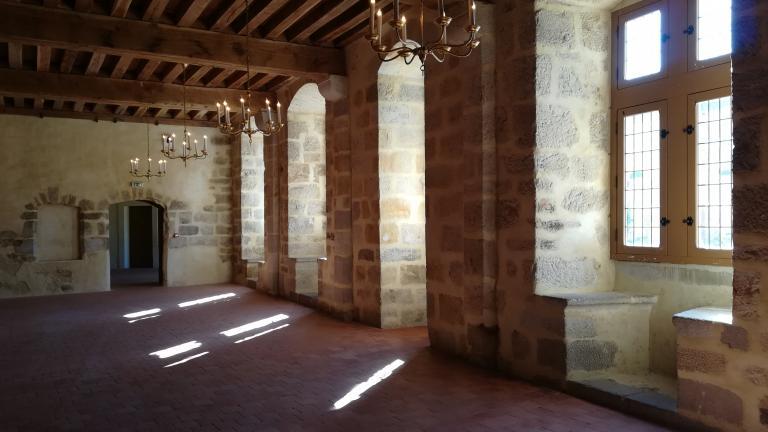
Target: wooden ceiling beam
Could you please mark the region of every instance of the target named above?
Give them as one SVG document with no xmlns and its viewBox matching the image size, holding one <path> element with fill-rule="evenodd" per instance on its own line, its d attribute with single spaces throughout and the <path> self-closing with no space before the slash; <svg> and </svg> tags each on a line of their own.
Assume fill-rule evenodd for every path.
<svg viewBox="0 0 768 432">
<path fill-rule="evenodd" d="M 8 44 L 8 58 L 9 66 L 14 69 L 22 69 L 23 65 L 22 56 L 22 44 L 18 43 L 10 42 Z"/>
<path fill-rule="evenodd" d="M 194 24 L 198 19 L 201 14 L 209 4 L 211 0 L 193 0 L 181 17 L 177 23 L 178 26 L 184 27 L 188 27 Z"/>
<path fill-rule="evenodd" d="M 308 13 L 322 1 L 320 0 L 304 0 L 300 6 L 293 10 L 286 11 L 279 22 L 265 35 L 269 38 L 278 38 L 288 29 Z"/>
<path fill-rule="evenodd" d="M 36 70 L 40 72 L 50 72 L 51 49 L 49 46 L 39 45 L 37 49 Z"/>
<path fill-rule="evenodd" d="M 106 54 L 98 52 L 93 52 L 85 73 L 87 75 L 97 75 L 101 68 L 106 57 Z"/>
<path fill-rule="evenodd" d="M 146 21 L 156 22 L 160 21 L 165 10 L 168 4 L 169 0 L 151 0 L 145 11 L 142 19 Z"/>
<path fill-rule="evenodd" d="M 113 78 L 119 79 L 123 78 L 133 60 L 133 56 L 125 55 L 120 57 L 111 74 L 112 79 Z"/>
<path fill-rule="evenodd" d="M 42 45 L 65 49 L 96 50 L 115 55 L 132 55 L 136 57 L 164 61 L 202 65 L 230 69 L 244 70 L 246 56 L 244 40 L 240 36 L 146 22 L 138 20 L 131 20 L 11 3 L 3 3 L 3 12 L 0 16 L 0 41 Z M 251 38 L 248 44 L 252 71 L 256 72 L 298 76 L 311 79 L 322 79 L 329 74 L 346 75 L 346 69 L 343 50 L 338 49 L 312 46 Z"/>
<path fill-rule="evenodd" d="M 126 17 L 128 11 L 132 0 L 115 0 L 111 12 L 111 16 L 122 18 Z"/>
<path fill-rule="evenodd" d="M 60 65 L 60 72 L 69 74 L 72 70 L 75 61 L 77 57 L 78 53 L 77 51 L 69 50 L 65 50 Z"/>
<path fill-rule="evenodd" d="M 209 66 L 201 66 L 190 76 L 189 76 L 186 82 L 187 85 L 196 85 L 200 84 L 200 80 L 209 72 L 213 69 Z"/>
<path fill-rule="evenodd" d="M 233 0 L 230 4 L 219 16 L 210 28 L 210 30 L 215 31 L 221 31 L 227 29 L 234 19 L 238 16 L 245 10 L 244 3 L 239 0 Z"/>
<path fill-rule="evenodd" d="M 165 107 L 178 110 L 182 105 L 184 91 L 181 85 L 155 82 L 141 82 L 92 76 L 85 76 L 4 69 L 0 69 L 0 94 L 16 97 L 30 97 L 116 105 Z M 215 104 L 217 100 L 237 100 L 243 92 L 237 90 L 208 88 L 204 87 L 186 87 L 187 110 L 206 109 L 210 111 L 216 111 Z M 255 97 L 262 98 L 268 97 L 268 93 L 254 93 Z"/>
<path fill-rule="evenodd" d="M 161 61 L 157 60 L 150 59 L 146 63 L 137 77 L 137 80 L 146 81 L 150 79 L 159 65 Z"/>
<path fill-rule="evenodd" d="M 184 70 L 184 64 L 175 64 L 166 74 L 162 79 L 162 82 L 167 83 L 174 83 L 178 76 L 182 74 Z"/>
<path fill-rule="evenodd" d="M 206 85 L 209 87 L 218 87 L 222 86 L 224 82 L 233 72 L 232 70 L 224 69 L 214 76 Z"/>
<path fill-rule="evenodd" d="M 249 20 L 240 30 L 237 34 L 244 35 L 247 33 L 252 34 L 261 25 L 287 3 L 287 0 L 274 0 L 268 1 L 265 6 L 249 19 Z"/>
<path fill-rule="evenodd" d="M 356 4 L 358 0 L 344 0 L 339 2 L 329 10 L 323 12 L 321 16 L 311 22 L 299 32 L 298 32 L 294 38 L 300 41 L 309 41 L 310 36 L 333 19 Z"/>
<path fill-rule="evenodd" d="M 160 124 L 175 125 L 180 125 L 185 124 L 188 126 L 215 127 L 215 122 L 200 120 L 188 120 L 184 121 L 166 118 L 150 118 L 144 117 L 146 110 L 146 106 L 140 115 L 131 115 L 105 112 L 101 113 L 86 112 L 50 109 L 36 110 L 25 108 L 4 107 L 0 105 L 0 114 L 24 115 L 37 117 L 68 118 L 83 119 L 101 121 L 114 121 L 136 123 L 143 123 L 152 122 Z"/>
</svg>

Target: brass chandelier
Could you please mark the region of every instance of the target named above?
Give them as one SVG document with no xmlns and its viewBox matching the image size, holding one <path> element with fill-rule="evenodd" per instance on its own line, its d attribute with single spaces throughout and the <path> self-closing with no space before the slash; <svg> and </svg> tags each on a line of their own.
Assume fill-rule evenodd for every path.
<svg viewBox="0 0 768 432">
<path fill-rule="evenodd" d="M 252 97 L 249 86 L 251 78 L 249 58 L 249 49 L 248 45 L 250 30 L 248 27 L 250 25 L 249 8 L 248 0 L 244 0 L 245 6 L 246 30 L 244 35 L 245 39 L 246 66 L 245 95 L 240 98 L 240 108 L 241 118 L 233 124 L 232 119 L 231 107 L 226 100 L 216 103 L 217 109 L 218 128 L 222 133 L 233 136 L 241 134 L 248 136 L 249 144 L 252 140 L 253 136 L 259 133 L 265 136 L 270 136 L 276 134 L 283 128 L 281 106 L 279 100 L 276 104 L 276 122 L 273 116 L 270 99 L 265 99 L 265 108 L 261 110 L 263 124 L 259 125 L 252 109 Z M 266 114 L 266 120 L 263 119 L 263 114 Z"/>
<path fill-rule="evenodd" d="M 438 37 L 433 41 L 426 41 L 424 30 L 424 0 L 420 0 L 419 24 L 420 41 L 408 40 L 406 16 L 400 14 L 400 0 L 393 0 L 393 18 L 389 23 L 391 30 L 389 37 L 386 37 L 382 23 L 382 9 L 376 10 L 376 0 L 370 0 L 370 32 L 367 38 L 382 62 L 386 62 L 401 58 L 409 65 L 417 58 L 421 61 L 421 69 L 425 70 L 425 63 L 429 56 L 442 63 L 448 56 L 461 57 L 467 57 L 480 42 L 476 37 L 481 27 L 476 24 L 476 7 L 473 0 L 466 0 L 467 10 L 467 25 L 464 30 L 468 33 L 467 39 L 463 42 L 455 44 L 449 43 L 447 34 L 448 28 L 452 21 L 452 17 L 446 15 L 444 0 L 438 0 L 438 16 L 434 22 L 440 27 Z"/>
<path fill-rule="evenodd" d="M 159 169 L 155 172 L 152 171 L 152 160 L 150 156 L 149 124 L 146 125 L 147 135 L 147 168 L 146 172 L 140 172 L 139 168 L 140 158 L 135 158 L 130 160 L 130 165 L 131 167 L 130 172 L 133 177 L 146 178 L 148 182 L 153 177 L 164 177 L 167 173 L 167 161 L 163 159 L 158 160 Z"/>
<path fill-rule="evenodd" d="M 201 150 L 198 150 L 198 140 L 192 138 L 192 134 L 187 130 L 186 123 L 186 71 L 188 64 L 183 64 L 183 81 L 182 85 L 183 91 L 183 134 L 180 151 L 176 153 L 176 137 L 175 133 L 167 134 L 162 135 L 161 153 L 169 159 L 182 159 L 186 168 L 188 160 L 199 159 L 204 159 L 208 156 L 207 147 L 207 136 L 203 134 L 203 141 Z"/>
</svg>

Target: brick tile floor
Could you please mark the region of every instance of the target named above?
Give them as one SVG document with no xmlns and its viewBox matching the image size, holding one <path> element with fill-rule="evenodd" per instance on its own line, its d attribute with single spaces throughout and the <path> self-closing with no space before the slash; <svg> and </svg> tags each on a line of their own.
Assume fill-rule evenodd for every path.
<svg viewBox="0 0 768 432">
<path fill-rule="evenodd" d="M 49 431 L 72 430 L 97 431 L 385 431 L 653 431 L 661 428 L 551 390 L 497 376 L 429 350 L 425 329 L 381 330 L 335 320 L 298 305 L 272 298 L 232 284 L 183 288 L 125 288 L 111 292 L 8 300 L 0 301 L 0 431 Z M 346 407 L 334 411 L 332 406 L 352 388 L 398 358 L 406 363 Z M 283 313 L 288 319 L 230 337 L 219 332 Z M 163 359 L 148 354 L 195 340 L 201 347 Z M 229 292 L 237 297 L 181 309 L 177 303 Z M 124 314 L 161 307 L 159 316 L 129 323 Z M 233 342 L 286 324 L 290 325 L 237 344 Z M 163 367 L 202 352 L 209 353 L 168 369 Z"/>
</svg>

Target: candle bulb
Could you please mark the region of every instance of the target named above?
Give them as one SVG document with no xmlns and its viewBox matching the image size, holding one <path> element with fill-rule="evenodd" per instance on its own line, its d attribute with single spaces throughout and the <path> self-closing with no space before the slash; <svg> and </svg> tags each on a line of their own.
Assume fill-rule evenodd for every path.
<svg viewBox="0 0 768 432">
<path fill-rule="evenodd" d="M 382 11 L 379 9 L 376 14 L 377 22 L 377 33 L 378 37 L 376 43 L 377 47 L 381 45 L 383 40 L 383 36 L 382 17 L 383 19 Z"/>
<path fill-rule="evenodd" d="M 170 152 L 174 152 L 175 150 L 175 134 L 172 134 L 170 138 L 169 137 L 170 143 Z"/>
<path fill-rule="evenodd" d="M 402 24 L 402 30 L 401 37 L 403 41 L 407 41 L 406 19 L 406 17 L 404 16 L 402 16 L 401 20 Z"/>
<path fill-rule="evenodd" d="M 472 1 L 471 12 L 471 25 L 474 26 L 476 25 L 476 6 L 474 1 Z"/>
<path fill-rule="evenodd" d="M 240 98 L 241 108 L 241 114 L 244 115 L 245 115 L 245 102 L 244 98 Z"/>
<path fill-rule="evenodd" d="M 282 125 L 282 121 L 281 106 L 280 102 L 278 101 L 276 105 L 278 122 L 278 125 Z"/>
<path fill-rule="evenodd" d="M 266 99 L 266 106 L 268 118 L 268 121 L 271 125 L 272 121 L 272 116 L 270 103 L 269 99 Z"/>
<path fill-rule="evenodd" d="M 148 172 L 152 171 L 151 170 L 151 163 L 152 159 L 150 158 L 148 158 Z"/>
<path fill-rule="evenodd" d="M 202 150 L 204 154 L 207 154 L 207 137 L 205 134 L 203 137 L 203 146 Z"/>
<path fill-rule="evenodd" d="M 230 124 L 230 120 L 229 113 L 230 109 L 226 101 L 224 101 L 223 106 L 224 106 L 225 116 L 225 124 L 229 125 Z"/>
<path fill-rule="evenodd" d="M 221 104 L 217 102 L 216 104 L 217 108 L 217 122 L 221 123 Z"/>
<path fill-rule="evenodd" d="M 375 15 L 375 0 L 370 0 L 370 30 L 372 35 L 375 34 L 375 19 L 374 21 Z"/>
</svg>

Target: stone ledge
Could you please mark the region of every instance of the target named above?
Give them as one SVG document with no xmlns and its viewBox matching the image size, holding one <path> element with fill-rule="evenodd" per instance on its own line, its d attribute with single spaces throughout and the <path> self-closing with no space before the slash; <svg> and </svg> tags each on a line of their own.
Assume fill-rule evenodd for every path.
<svg viewBox="0 0 768 432">
<path fill-rule="evenodd" d="M 322 256 L 320 257 L 289 257 L 289 260 L 296 262 L 304 262 L 323 261 L 327 261 L 327 257 Z"/>
<path fill-rule="evenodd" d="M 711 307 L 702 307 L 700 308 L 692 309 L 678 313 L 673 316 L 674 320 L 684 319 L 698 321 L 714 323 L 719 323 L 731 325 L 734 322 L 731 309 Z"/>
<path fill-rule="evenodd" d="M 612 291 L 610 292 L 582 293 L 553 293 L 541 295 L 543 297 L 551 298 L 565 303 L 566 306 L 585 306 L 604 305 L 627 304 L 647 304 L 651 305 L 657 303 L 657 296 L 653 295 L 624 293 Z"/>
</svg>

